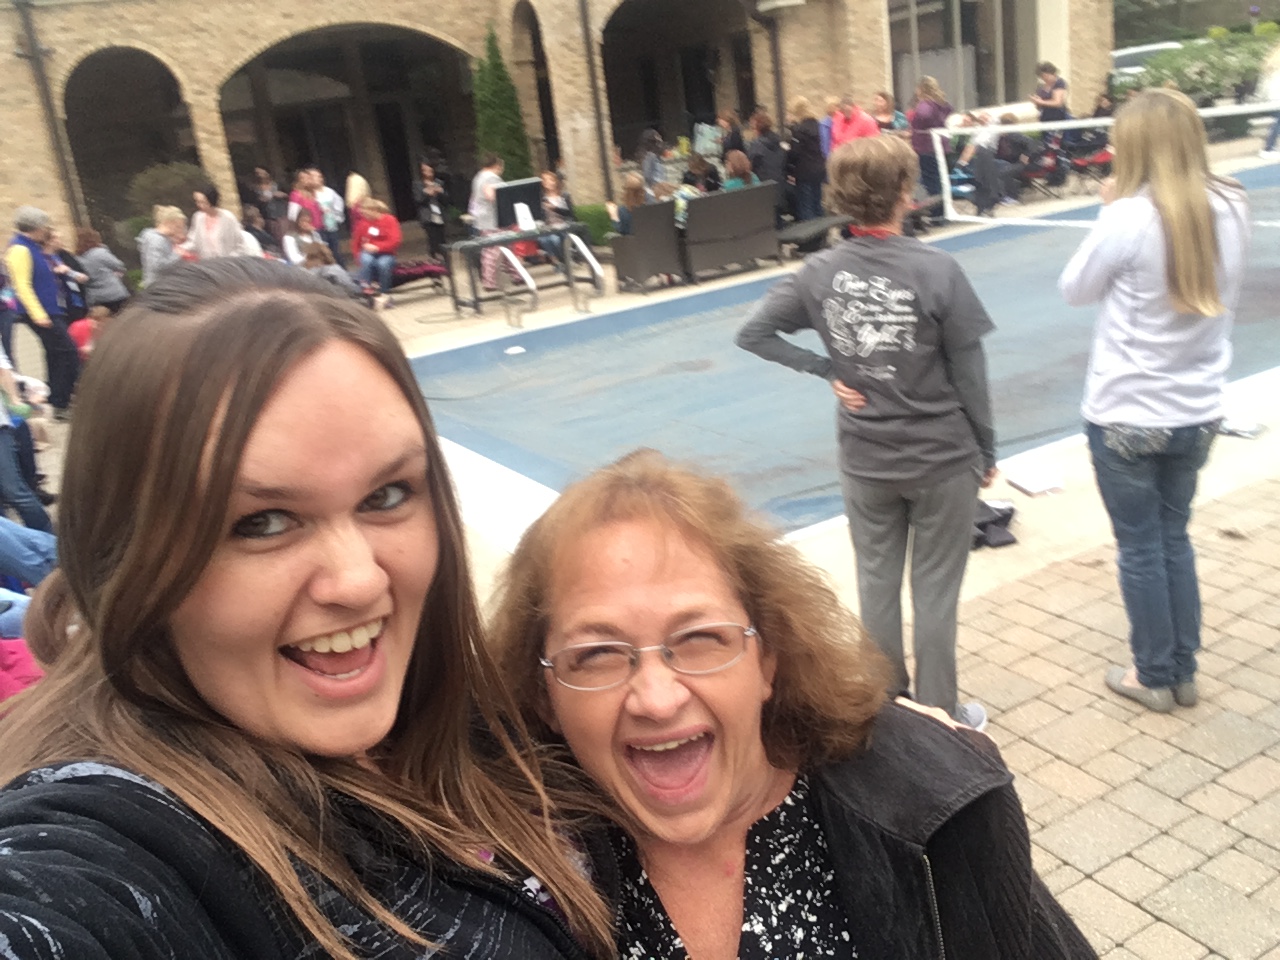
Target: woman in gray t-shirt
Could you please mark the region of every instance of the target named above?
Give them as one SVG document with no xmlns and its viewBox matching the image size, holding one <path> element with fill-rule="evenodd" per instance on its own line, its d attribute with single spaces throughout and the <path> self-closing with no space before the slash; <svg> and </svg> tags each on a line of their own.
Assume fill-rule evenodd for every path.
<svg viewBox="0 0 1280 960">
<path fill-rule="evenodd" d="M 944 252 L 902 235 L 901 222 L 911 203 L 918 166 L 914 150 L 898 137 L 857 139 L 833 152 L 829 165 L 833 208 L 854 218 L 851 240 L 807 259 L 802 269 L 773 286 L 739 333 L 737 344 L 767 359 L 829 379 L 837 397 L 842 490 L 856 556 L 862 621 L 895 670 L 891 694 L 907 694 L 911 685 L 905 662 L 900 596 L 908 542 L 911 546 L 916 701 L 944 709 L 959 721 L 981 729 L 987 718 L 981 705 L 958 703 L 955 656 L 958 597 L 968 558 L 977 491 L 995 477 L 995 446 L 982 337 L 994 327 L 958 263 Z M 806 327 L 818 332 L 827 351 L 821 355 L 782 338 Z"/>
</svg>

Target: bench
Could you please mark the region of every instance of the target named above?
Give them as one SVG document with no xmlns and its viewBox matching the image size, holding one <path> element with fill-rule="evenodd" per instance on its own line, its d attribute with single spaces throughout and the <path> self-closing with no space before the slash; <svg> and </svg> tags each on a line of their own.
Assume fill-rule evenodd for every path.
<svg viewBox="0 0 1280 960">
<path fill-rule="evenodd" d="M 853 222 L 852 218 L 844 215 L 832 215 L 810 220 L 793 222 L 778 232 L 778 242 L 782 250 L 784 258 L 795 252 L 812 252 L 827 246 L 830 230 L 842 228 Z"/>
<path fill-rule="evenodd" d="M 631 232 L 626 235 L 615 235 L 610 241 L 619 288 L 633 285 L 643 292 L 648 280 L 666 275 L 683 276 L 684 271 L 675 219 L 675 205 L 672 200 L 637 207 L 631 211 Z"/>
<path fill-rule="evenodd" d="M 782 259 L 776 226 L 777 185 L 771 181 L 737 190 L 718 192 L 688 200 L 683 240 L 684 272 L 695 283 L 700 273 L 713 270 L 722 271 L 731 266 L 754 269 L 758 259 Z"/>
</svg>

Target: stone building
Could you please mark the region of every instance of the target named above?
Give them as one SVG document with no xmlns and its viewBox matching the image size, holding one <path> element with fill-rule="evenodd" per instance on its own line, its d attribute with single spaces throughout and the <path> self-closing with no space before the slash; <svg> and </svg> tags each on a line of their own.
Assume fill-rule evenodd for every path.
<svg viewBox="0 0 1280 960">
<path fill-rule="evenodd" d="M 1038 59 L 1052 59 L 1072 82 L 1073 101 L 1082 109 L 1104 82 L 1112 34 L 1111 0 L 432 0 L 306 0 L 0 0 L 0 32 L 10 64 L 0 88 L 0 211 L 34 202 L 65 223 L 105 224 L 144 212 L 130 209 L 125 194 L 134 175 L 151 164 L 183 159 L 199 162 L 234 205 L 236 186 L 258 164 L 281 176 L 303 163 L 317 163 L 333 183 L 358 169 L 405 220 L 412 216 L 411 180 L 417 156 L 438 149 L 463 186 L 475 165 L 470 63 L 482 53 L 486 27 L 494 25 L 519 91 L 537 162 L 560 160 L 578 202 L 602 199 L 616 189 L 615 153 L 630 154 L 641 130 L 654 125 L 670 140 L 729 105 L 744 112 L 757 102 L 772 110 L 799 93 L 815 99 L 849 92 L 864 102 L 878 89 L 909 93 L 921 72 L 937 75 L 959 108 L 1026 98 Z"/>
</svg>

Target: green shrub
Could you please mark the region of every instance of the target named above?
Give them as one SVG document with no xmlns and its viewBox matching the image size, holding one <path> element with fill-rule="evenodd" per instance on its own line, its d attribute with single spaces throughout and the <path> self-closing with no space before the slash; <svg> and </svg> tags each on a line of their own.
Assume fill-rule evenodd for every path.
<svg viewBox="0 0 1280 960">
<path fill-rule="evenodd" d="M 142 273 L 142 269 L 131 269 L 126 272 L 124 281 L 128 289 L 134 293 L 141 289 Z"/>
<path fill-rule="evenodd" d="M 1228 28 L 1219 26 L 1213 26 L 1208 29 L 1206 36 L 1211 40 L 1218 41 L 1226 38 L 1230 36 L 1231 32 Z"/>
<path fill-rule="evenodd" d="M 1194 99 L 1226 97 L 1234 96 L 1239 88 L 1250 88 L 1257 83 L 1263 64 L 1273 45 L 1271 39 L 1243 34 L 1230 34 L 1224 38 L 1196 44 L 1189 44 L 1180 49 L 1160 52 L 1147 60 L 1140 81 L 1144 87 L 1156 87 L 1171 84 Z"/>
<path fill-rule="evenodd" d="M 177 206 L 188 212 L 194 209 L 192 193 L 208 185 L 210 179 L 203 169 L 195 164 L 176 162 L 148 167 L 133 178 L 128 191 L 129 202 L 136 215 L 150 218 L 153 207 L 157 205 Z"/>
<path fill-rule="evenodd" d="M 614 230 L 613 223 L 604 204 L 580 204 L 575 206 L 575 213 L 577 219 L 588 226 L 591 236 L 592 246 L 603 246 L 607 244 L 606 235 Z"/>
<path fill-rule="evenodd" d="M 1273 40 L 1280 39 L 1280 23 L 1273 21 L 1261 21 L 1254 26 L 1253 31 L 1254 36 Z"/>
<path fill-rule="evenodd" d="M 129 218 L 119 225 L 117 230 L 118 234 L 131 240 L 135 240 L 142 231 L 154 225 L 152 215 L 140 215 Z"/>
<path fill-rule="evenodd" d="M 505 160 L 505 177 L 509 180 L 526 178 L 534 175 L 529 143 L 516 89 L 502 57 L 494 29 L 490 24 L 486 41 L 486 58 L 477 62 L 473 80 L 473 90 L 476 118 L 476 149 L 479 156 L 491 151 Z"/>
</svg>

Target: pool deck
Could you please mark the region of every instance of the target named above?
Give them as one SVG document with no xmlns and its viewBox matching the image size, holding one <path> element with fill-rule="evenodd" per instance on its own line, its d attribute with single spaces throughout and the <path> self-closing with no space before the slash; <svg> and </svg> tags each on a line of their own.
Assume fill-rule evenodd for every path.
<svg viewBox="0 0 1280 960">
<path fill-rule="evenodd" d="M 1015 503 L 1017 545 L 973 553 L 963 593 L 959 665 L 962 690 L 985 704 L 993 717 L 987 733 L 1003 748 L 1030 820 L 1035 866 L 1107 960 L 1280 960 L 1280 402 L 1280 372 L 1270 370 L 1231 386 L 1231 411 L 1269 428 L 1257 439 L 1221 438 L 1204 472 L 1192 527 L 1204 600 L 1204 649 L 1200 658 L 1201 705 L 1166 715 L 1155 715 L 1106 691 L 1101 678 L 1108 663 L 1127 663 L 1126 622 L 1117 587 L 1113 545 L 1082 440 L 1073 437 L 1002 462 L 1004 474 L 1035 474 L 1058 481 L 1062 492 L 1030 498 L 998 480 L 986 496 Z M 520 530 L 555 493 L 534 483 L 517 509 L 486 495 L 488 479 L 505 469 L 450 443 L 448 454 L 463 501 L 477 583 L 483 597 Z M 411 355 L 442 350 L 508 334 L 501 311 L 458 318 L 442 298 L 413 293 L 384 315 Z M 856 608 L 852 550 L 841 518 L 794 534 L 797 548 L 828 573 L 844 599 Z M 571 322 L 577 318 L 563 290 L 545 296 L 544 309 L 523 318 L 527 329 Z M 673 289 L 648 296 L 610 295 L 592 303 L 593 312 L 681 299 L 688 291 Z M 29 332 L 18 331 L 21 366 L 40 370 L 39 350 Z M 54 451 L 41 462 L 56 477 L 66 427 L 53 424 Z M 737 278 L 703 285 L 702 289 L 742 282 Z"/>
</svg>

